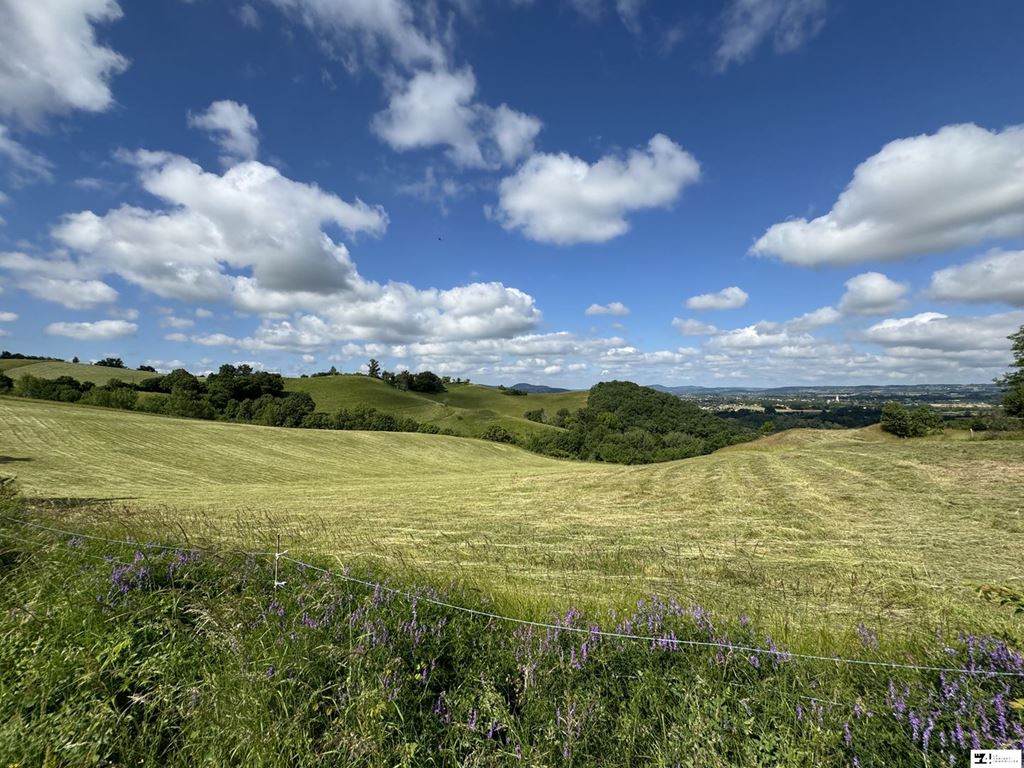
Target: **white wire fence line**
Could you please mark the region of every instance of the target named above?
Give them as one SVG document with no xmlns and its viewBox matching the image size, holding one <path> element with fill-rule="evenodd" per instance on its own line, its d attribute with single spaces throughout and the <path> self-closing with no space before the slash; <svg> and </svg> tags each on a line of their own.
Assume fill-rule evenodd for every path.
<svg viewBox="0 0 1024 768">
<path fill-rule="evenodd" d="M 44 530 L 65 535 L 76 536 L 97 541 L 160 550 L 170 550 L 195 553 L 217 551 L 207 547 L 162 545 L 154 543 L 147 543 L 136 540 L 129 541 L 79 533 L 28 522 L 21 519 L 16 519 L 24 524 Z M 818 611 L 823 609 L 826 596 L 822 595 L 819 600 L 812 601 L 793 597 L 776 587 L 764 587 L 766 589 L 782 595 L 788 606 L 799 606 L 803 608 Z M 259 556 L 273 556 L 275 552 L 266 551 L 262 552 L 252 552 L 222 548 L 218 551 L 230 551 L 240 554 Z M 761 604 L 776 602 L 769 597 L 758 595 L 746 595 L 745 598 Z M 923 637 L 927 634 L 922 629 L 903 627 L 901 631 L 917 637 Z M 0 519 L 16 520 L 14 518 L 0 516 Z"/>
<path fill-rule="evenodd" d="M 796 606 L 808 611 L 819 612 L 824 610 L 830 595 L 823 594 L 812 597 L 817 599 L 806 599 L 794 596 L 781 587 L 767 585 L 759 585 L 758 590 L 780 595 L 786 606 L 790 608 Z M 184 552 L 213 552 L 211 548 L 195 547 L 177 547 L 143 543 L 136 540 L 131 542 L 133 546 L 160 549 L 171 549 Z M 778 606 L 778 601 L 767 595 L 745 594 L 744 599 L 756 604 Z M 922 628 L 903 626 L 898 630 L 907 635 L 922 639 L 929 635 Z M 83 536 L 85 538 L 119 544 L 126 544 L 126 541 L 96 536 Z M 238 550 L 229 550 L 242 554 L 258 556 L 274 556 L 275 552 L 246 552 Z M 39 528 L 69 535 L 76 535 L 72 532 L 36 525 Z M 703 577 L 704 583 L 708 581 L 707 577 Z M 726 585 L 722 591 L 728 590 Z"/>
<path fill-rule="evenodd" d="M 412 602 L 424 602 L 452 611 L 493 621 L 545 630 L 578 634 L 615 640 L 636 641 L 665 646 L 704 648 L 791 660 L 799 660 L 883 669 L 943 673 L 989 678 L 1004 677 L 1024 679 L 1024 672 L 987 670 L 971 668 L 924 665 L 878 660 L 856 659 L 838 656 L 800 653 L 721 641 L 685 639 L 658 635 L 642 635 L 561 624 L 519 618 L 467 607 L 421 594 L 417 594 L 322 567 L 290 556 L 286 552 L 254 552 L 236 551 L 237 554 L 272 558 L 275 564 L 273 583 L 275 590 L 284 587 L 287 583 L 278 579 L 278 566 L 281 560 L 328 576 L 400 597 Z M 194 553 L 218 551 L 211 548 L 181 547 L 115 539 L 46 526 L 16 518 L 4 517 L 20 524 L 61 535 L 138 548 Z"/>
</svg>

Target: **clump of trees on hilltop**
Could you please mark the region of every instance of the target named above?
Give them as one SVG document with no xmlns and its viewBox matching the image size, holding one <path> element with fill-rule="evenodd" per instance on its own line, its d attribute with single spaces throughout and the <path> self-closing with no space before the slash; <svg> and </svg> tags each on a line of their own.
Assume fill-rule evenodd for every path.
<svg viewBox="0 0 1024 768">
<path fill-rule="evenodd" d="M 530 438 L 527 445 L 531 450 L 559 457 L 627 464 L 639 464 L 675 460 L 705 454 L 726 446 L 755 438 L 755 433 L 704 411 L 694 403 L 629 382 L 614 381 L 597 384 L 590 390 L 587 406 L 571 414 L 563 408 L 552 422 L 565 431 L 536 434 Z M 542 415 L 533 411 L 534 421 Z"/>
<path fill-rule="evenodd" d="M 406 369 L 396 373 L 387 371 L 382 369 L 378 360 L 370 359 L 368 366 L 368 375 L 372 378 L 377 378 L 391 386 L 401 390 L 433 394 L 447 391 L 445 384 L 451 382 L 446 377 L 442 378 L 431 371 L 424 371 L 414 374 Z"/>
</svg>

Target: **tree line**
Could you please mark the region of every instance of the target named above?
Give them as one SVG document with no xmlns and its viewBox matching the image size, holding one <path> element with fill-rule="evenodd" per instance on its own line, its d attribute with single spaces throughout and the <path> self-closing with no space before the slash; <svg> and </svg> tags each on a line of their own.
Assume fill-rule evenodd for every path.
<svg viewBox="0 0 1024 768">
<path fill-rule="evenodd" d="M 247 365 L 225 365 L 202 380 L 184 369 L 177 369 L 168 374 L 155 376 L 134 384 L 114 378 L 103 385 L 80 381 L 68 375 L 49 380 L 25 374 L 16 381 L 0 373 L 0 393 L 28 398 L 81 404 L 181 417 L 296 428 L 441 433 L 438 427 L 385 413 L 370 407 L 342 409 L 330 414 L 315 411 L 315 402 L 307 392 L 285 392 L 283 379 L 280 374 L 257 371 Z"/>
</svg>

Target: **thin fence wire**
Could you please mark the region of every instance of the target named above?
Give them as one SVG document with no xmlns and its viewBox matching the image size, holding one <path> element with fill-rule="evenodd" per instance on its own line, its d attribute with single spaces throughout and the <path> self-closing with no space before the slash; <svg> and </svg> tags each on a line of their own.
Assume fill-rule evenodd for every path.
<svg viewBox="0 0 1024 768">
<path fill-rule="evenodd" d="M 1000 677 L 1024 678 L 1024 672 L 997 671 L 958 667 L 946 667 L 792 652 L 734 643 L 686 639 L 652 635 L 641 635 L 560 624 L 524 619 L 466 607 L 421 594 L 416 594 L 318 566 L 292 557 L 285 552 L 239 552 L 241 554 L 274 558 L 275 564 L 283 560 L 328 576 L 404 598 L 411 602 L 424 602 L 449 610 L 494 621 L 558 632 L 572 633 L 615 640 L 636 641 L 665 646 L 710 648 L 789 660 L 793 659 L 882 669 L 944 673 L 991 678 Z M 143 543 L 97 536 L 38 524 L 12 517 L 2 517 L 20 524 L 57 534 L 138 548 L 197 553 L 214 551 L 207 549 Z M 275 588 L 280 584 L 275 574 Z"/>
</svg>

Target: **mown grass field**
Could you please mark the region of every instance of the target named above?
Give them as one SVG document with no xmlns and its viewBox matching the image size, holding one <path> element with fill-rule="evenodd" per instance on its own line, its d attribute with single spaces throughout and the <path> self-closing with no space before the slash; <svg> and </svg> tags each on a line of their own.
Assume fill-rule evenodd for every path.
<svg viewBox="0 0 1024 768">
<path fill-rule="evenodd" d="M 319 411 L 332 413 L 340 408 L 372 407 L 385 412 L 450 429 L 458 435 L 478 436 L 489 426 L 496 424 L 520 435 L 526 435 L 554 428 L 525 419 L 526 411 L 544 409 L 552 418 L 561 407 L 573 411 L 585 406 L 588 392 L 584 391 L 561 393 L 532 393 L 526 396 L 509 396 L 496 389 L 472 384 L 449 385 L 447 393 L 427 394 L 398 390 L 377 379 L 365 376 L 340 374 L 335 376 L 285 380 L 288 391 L 304 391 L 312 396 Z"/>
<path fill-rule="evenodd" d="M 0 474 L 16 476 L 28 496 L 93 501 L 53 507 L 69 524 L 156 536 L 159 532 L 202 539 L 222 538 L 266 546 L 279 534 L 293 553 L 320 553 L 433 582 L 456 580 L 490 593 L 518 614 L 534 614 L 571 603 L 601 608 L 623 606 L 653 591 L 737 615 L 744 611 L 797 647 L 819 647 L 862 621 L 889 636 L 930 632 L 937 626 L 1022 634 L 1020 622 L 974 593 L 980 583 L 1020 584 L 1024 534 L 1024 441 L 961 439 L 952 435 L 903 442 L 872 429 L 844 432 L 795 431 L 682 462 L 632 467 L 563 462 L 485 441 L 430 435 L 290 430 L 174 419 L 63 404 L 0 398 Z"/>
<path fill-rule="evenodd" d="M 56 361 L 47 361 L 16 359 L 0 360 L 0 371 L 15 380 L 24 375 L 29 375 L 45 379 L 53 379 L 63 376 L 70 376 L 82 382 L 92 382 L 98 385 L 106 384 L 110 380 L 116 378 L 129 383 L 138 383 L 156 374 L 129 369 L 119 369 L 80 363 L 79 364 Z"/>
</svg>

